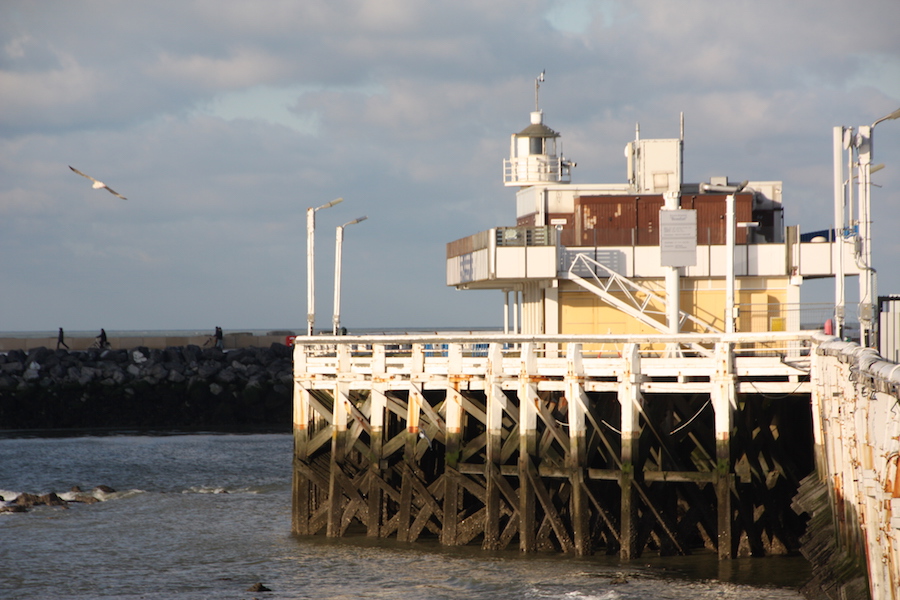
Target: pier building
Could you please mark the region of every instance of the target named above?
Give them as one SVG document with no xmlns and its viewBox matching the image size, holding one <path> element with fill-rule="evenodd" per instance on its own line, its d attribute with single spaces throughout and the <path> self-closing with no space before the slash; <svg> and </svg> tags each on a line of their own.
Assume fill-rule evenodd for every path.
<svg viewBox="0 0 900 600">
<path fill-rule="evenodd" d="M 558 153 L 561 135 L 546 125 L 537 101 L 528 126 L 511 136 L 510 157 L 503 161 L 503 183 L 516 189 L 514 221 L 447 244 L 447 284 L 461 290 L 494 289 L 502 291 L 504 331 L 528 334 L 630 334 L 729 332 L 800 331 L 804 318 L 820 326 L 832 313 L 833 305 L 801 306 L 800 287 L 805 279 L 835 277 L 838 263 L 844 266 L 843 277 L 860 275 L 851 245 L 835 242 L 832 235 L 804 236 L 797 225 L 785 226 L 781 181 L 735 181 L 723 176 L 692 183 L 683 181 L 684 119 L 678 139 L 644 139 L 636 126 L 635 139 L 625 144 L 625 183 L 572 183 L 573 162 Z"/>
</svg>

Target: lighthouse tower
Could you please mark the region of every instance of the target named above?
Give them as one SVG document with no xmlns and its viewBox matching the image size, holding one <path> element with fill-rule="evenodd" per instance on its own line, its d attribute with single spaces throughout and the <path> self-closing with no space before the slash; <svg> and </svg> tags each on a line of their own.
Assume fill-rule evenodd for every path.
<svg viewBox="0 0 900 600">
<path fill-rule="evenodd" d="M 535 109 L 531 114 L 531 124 L 522 131 L 511 136 L 510 158 L 504 160 L 504 185 L 509 186 L 526 187 L 536 185 L 570 182 L 570 169 L 576 165 L 557 153 L 557 140 L 561 135 L 543 123 L 543 114 L 539 107 L 539 87 L 544 78 L 544 72 L 535 80 Z"/>
</svg>

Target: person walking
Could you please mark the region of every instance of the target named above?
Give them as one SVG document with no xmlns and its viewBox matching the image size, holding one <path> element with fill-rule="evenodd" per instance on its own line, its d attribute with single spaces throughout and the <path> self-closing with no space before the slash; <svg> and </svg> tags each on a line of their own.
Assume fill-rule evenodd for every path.
<svg viewBox="0 0 900 600">
<path fill-rule="evenodd" d="M 64 339 L 64 331 L 62 327 L 60 327 L 58 332 L 57 347 L 56 345 L 57 351 L 61 346 L 65 346 L 68 351 L 70 348 L 66 343 Z"/>
<path fill-rule="evenodd" d="M 101 328 L 100 334 L 97 336 L 99 348 L 103 349 L 108 347 L 109 345 L 105 329 Z"/>
<path fill-rule="evenodd" d="M 215 331 L 215 345 L 217 349 L 223 349 L 223 332 L 222 327 L 216 326 Z"/>
</svg>

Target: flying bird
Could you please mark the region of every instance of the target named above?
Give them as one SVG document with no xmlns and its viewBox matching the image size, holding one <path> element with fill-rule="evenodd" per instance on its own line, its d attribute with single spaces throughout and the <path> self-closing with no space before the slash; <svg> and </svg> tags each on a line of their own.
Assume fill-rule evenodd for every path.
<svg viewBox="0 0 900 600">
<path fill-rule="evenodd" d="M 110 188 L 104 183 L 78 170 L 71 166 L 68 167 L 77 174 L 82 176 L 92 181 L 93 183 L 92 187 L 95 189 L 105 189 L 112 194 L 124 200 L 128 200 L 126 197 L 116 192 Z"/>
</svg>

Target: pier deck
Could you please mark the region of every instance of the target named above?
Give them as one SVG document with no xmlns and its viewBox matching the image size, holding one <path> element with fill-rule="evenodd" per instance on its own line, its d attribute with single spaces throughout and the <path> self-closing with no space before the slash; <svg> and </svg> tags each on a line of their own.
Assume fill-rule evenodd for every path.
<svg viewBox="0 0 900 600">
<path fill-rule="evenodd" d="M 449 546 L 477 541 L 485 548 L 504 548 L 516 542 L 522 551 L 557 550 L 583 555 L 601 550 L 630 559 L 644 552 L 685 553 L 698 546 L 716 549 L 720 557 L 787 552 L 797 547 L 802 524 L 768 506 L 783 495 L 787 502 L 814 461 L 810 452 L 797 452 L 796 445 L 810 447 L 808 334 L 755 334 L 749 335 L 633 336 L 439 336 L 300 338 L 295 339 L 295 477 L 293 527 L 298 534 L 346 535 L 355 531 L 409 542 L 430 534 Z M 671 355 L 674 342 L 706 350 L 701 356 Z M 792 399 L 776 404 L 766 401 L 771 395 Z M 780 432 L 800 428 L 775 444 Z M 793 414 L 808 415 L 794 424 Z"/>
<path fill-rule="evenodd" d="M 897 600 L 900 587 L 900 472 L 900 366 L 884 361 L 876 352 L 817 332 L 788 333 L 632 336 L 448 336 L 298 337 L 294 343 L 294 473 L 292 528 L 299 535 L 392 537 L 409 543 L 428 535 L 447 545 L 479 544 L 486 549 L 517 547 L 523 552 L 559 551 L 582 555 L 601 551 L 628 559 L 647 553 L 686 554 L 703 547 L 717 552 L 720 559 L 804 551 L 813 563 L 822 586 L 854 595 L 867 588 L 872 600 Z M 837 572 L 844 581 L 825 583 Z"/>
</svg>

